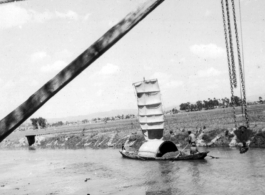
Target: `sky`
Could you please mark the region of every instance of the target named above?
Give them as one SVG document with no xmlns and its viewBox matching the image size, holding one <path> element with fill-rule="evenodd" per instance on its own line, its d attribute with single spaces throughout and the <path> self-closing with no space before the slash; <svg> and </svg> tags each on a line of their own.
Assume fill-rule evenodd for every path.
<svg viewBox="0 0 265 195">
<path fill-rule="evenodd" d="M 137 109 L 135 93 L 132 83 L 147 79 L 158 79 L 162 95 L 163 107 L 176 106 L 184 102 L 193 102 L 210 98 L 217 98 L 230 97 L 230 89 L 220 0 L 166 0 L 103 55 L 38 110 L 32 117 L 57 118 L 71 116 L 83 115 L 92 113 L 124 109 Z M 29 0 L 0 5 L 0 106 L 0 118 L 4 117 L 16 108 L 67 65 L 71 62 L 114 25 L 144 1 L 138 0 Z M 265 0 L 241 0 L 241 5 L 246 85 L 247 96 L 265 94 L 265 54 L 265 21 Z M 239 20 L 238 0 L 235 0 L 237 15 Z M 239 96 L 238 88 L 235 94 Z"/>
</svg>

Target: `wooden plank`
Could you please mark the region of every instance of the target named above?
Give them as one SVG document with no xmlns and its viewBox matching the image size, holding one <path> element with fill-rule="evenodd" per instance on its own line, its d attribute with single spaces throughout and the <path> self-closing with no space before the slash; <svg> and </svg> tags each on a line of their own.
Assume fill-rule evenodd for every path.
<svg viewBox="0 0 265 195">
<path fill-rule="evenodd" d="M 122 20 L 108 31 L 100 38 L 79 56 L 72 62 L 31 96 L 23 103 L 13 111 L 0 121 L 0 142 L 4 139 L 11 133 L 21 124 L 43 105 L 58 92 L 70 82 L 86 68 L 94 62 L 98 58 L 104 53 L 127 33 L 137 24 L 149 14 L 153 10 L 165 0 L 148 0 L 134 11 L 129 14 Z"/>
</svg>

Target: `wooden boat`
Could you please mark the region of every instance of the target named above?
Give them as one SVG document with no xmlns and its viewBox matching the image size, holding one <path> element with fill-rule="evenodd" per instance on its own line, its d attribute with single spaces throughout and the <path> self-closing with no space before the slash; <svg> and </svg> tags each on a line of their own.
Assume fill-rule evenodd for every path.
<svg viewBox="0 0 265 195">
<path fill-rule="evenodd" d="M 208 152 L 201 152 L 197 154 L 192 155 L 188 155 L 181 152 L 177 153 L 178 149 L 176 145 L 172 142 L 163 140 L 164 122 L 164 114 L 162 108 L 162 104 L 160 90 L 157 79 L 147 80 L 144 79 L 143 81 L 139 82 L 133 84 L 135 88 L 137 98 L 138 110 L 138 118 L 141 129 L 145 139 L 145 142 L 141 146 L 137 152 L 131 153 L 130 154 L 129 150 L 126 151 L 127 144 L 125 142 L 125 150 L 121 150 L 120 152 L 123 157 L 128 159 L 143 160 L 158 160 L 163 161 L 168 160 L 172 161 L 183 160 L 200 160 L 206 157 Z"/>
<path fill-rule="evenodd" d="M 123 157 L 128 159 L 141 160 L 153 160 L 166 161 L 170 160 L 171 161 L 188 160 L 202 160 L 206 157 L 209 152 L 210 151 L 204 152 L 200 152 L 196 154 L 192 155 L 185 155 L 168 158 L 160 157 L 140 157 L 138 154 L 132 153 L 127 152 L 119 150 L 122 156 Z"/>
</svg>

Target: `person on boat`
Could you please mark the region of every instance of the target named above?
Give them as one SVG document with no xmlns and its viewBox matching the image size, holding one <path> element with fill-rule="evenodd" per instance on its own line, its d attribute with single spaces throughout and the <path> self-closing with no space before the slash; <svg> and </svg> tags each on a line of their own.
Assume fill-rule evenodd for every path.
<svg viewBox="0 0 265 195">
<path fill-rule="evenodd" d="M 198 153 L 198 150 L 196 144 L 196 138 L 194 134 L 190 131 L 188 131 L 189 137 L 188 141 L 191 146 L 190 149 L 190 154 L 194 154 Z"/>
<path fill-rule="evenodd" d="M 125 153 L 126 150 L 124 146 L 124 144 L 122 144 L 122 151 L 124 151 Z"/>
<path fill-rule="evenodd" d="M 197 148 L 196 143 L 193 142 L 191 145 L 190 150 L 190 154 L 193 155 L 198 153 L 199 152 Z"/>
<path fill-rule="evenodd" d="M 194 134 L 190 131 L 188 131 L 189 138 L 188 139 L 189 144 L 196 143 L 196 138 Z"/>
</svg>

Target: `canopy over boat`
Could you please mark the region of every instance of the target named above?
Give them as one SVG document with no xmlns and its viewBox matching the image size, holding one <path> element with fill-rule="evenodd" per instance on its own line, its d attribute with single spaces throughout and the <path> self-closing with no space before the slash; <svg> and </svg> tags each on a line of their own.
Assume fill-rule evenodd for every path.
<svg viewBox="0 0 265 195">
<path fill-rule="evenodd" d="M 150 80 L 146 80 L 139 82 L 133 84 L 135 88 L 137 96 L 138 112 L 139 121 L 141 128 L 146 140 L 159 139 L 163 138 L 164 122 L 164 117 L 162 108 L 161 97 L 160 91 L 157 79 L 154 79 Z"/>
<path fill-rule="evenodd" d="M 139 148 L 138 155 L 141 157 L 152 158 L 159 157 L 163 156 L 165 153 L 178 151 L 177 147 L 176 146 L 173 142 L 169 141 L 157 140 L 150 140 L 146 142 Z"/>
</svg>

